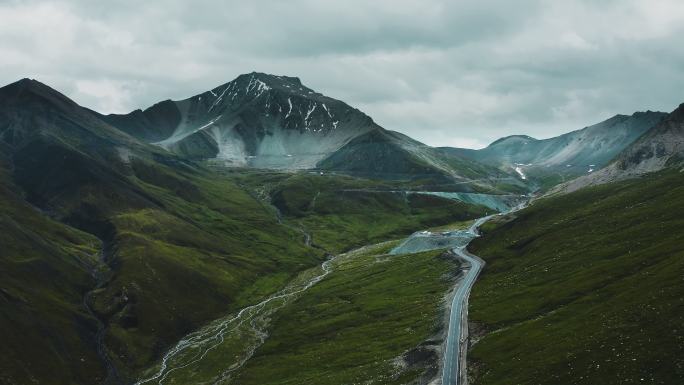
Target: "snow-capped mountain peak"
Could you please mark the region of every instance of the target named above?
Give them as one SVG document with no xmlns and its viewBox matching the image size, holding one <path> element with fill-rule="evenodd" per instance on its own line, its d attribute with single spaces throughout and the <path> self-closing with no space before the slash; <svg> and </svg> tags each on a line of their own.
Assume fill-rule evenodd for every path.
<svg viewBox="0 0 684 385">
<path fill-rule="evenodd" d="M 355 137 L 377 127 L 370 117 L 338 100 L 324 96 L 303 85 L 299 78 L 253 72 L 239 76 L 229 82 L 203 93 L 184 100 L 171 102 L 176 112 L 170 114 L 177 116 L 164 135 L 157 135 L 149 141 L 176 153 L 197 158 L 215 158 L 230 164 L 264 167 L 311 168 L 319 161 Z M 109 120 L 128 132 L 135 134 L 125 126 L 137 127 L 141 122 L 128 122 L 120 116 L 108 116 Z M 141 115 L 154 115 L 156 104 Z"/>
</svg>

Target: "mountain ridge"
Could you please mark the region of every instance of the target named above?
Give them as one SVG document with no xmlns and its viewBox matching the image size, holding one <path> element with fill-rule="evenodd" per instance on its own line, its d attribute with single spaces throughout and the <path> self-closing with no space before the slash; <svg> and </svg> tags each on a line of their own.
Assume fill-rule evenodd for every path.
<svg viewBox="0 0 684 385">
<path fill-rule="evenodd" d="M 497 146 L 495 145 L 500 144 L 510 140 L 514 140 L 517 139 L 521 140 L 538 141 L 539 139 L 534 138 L 530 136 L 522 134 L 513 134 L 515 135 L 511 135 L 500 138 L 494 141 L 487 146 L 488 147 Z"/>
<path fill-rule="evenodd" d="M 137 111 L 124 115 L 106 115 L 102 117 L 124 131 L 135 134 L 138 127 L 144 131 L 139 136 L 172 152 L 197 159 L 218 159 L 229 165 L 271 168 L 311 168 L 326 155 L 341 147 L 353 137 L 378 127 L 369 116 L 341 101 L 324 96 L 303 85 L 298 78 L 254 72 L 238 76 L 233 80 L 210 90 L 182 100 L 160 102 L 145 110 Z M 173 115 L 164 122 L 163 131 L 150 135 L 151 128 L 149 124 L 162 109 Z"/>
<path fill-rule="evenodd" d="M 658 171 L 668 167 L 680 165 L 684 160 L 684 103 L 682 103 L 656 125 L 646 132 L 614 158 L 611 163 L 591 175 L 581 177 L 554 187 L 550 192 L 552 194 L 573 192 L 585 187 L 619 181 Z"/>
<path fill-rule="evenodd" d="M 647 111 L 636 112 L 631 115 L 616 115 L 599 123 L 547 139 L 536 139 L 526 135 L 513 135 L 498 139 L 483 149 L 477 150 L 453 148 L 442 148 L 443 151 L 457 154 L 470 159 L 504 169 L 518 169 L 522 176 L 526 174 L 535 177 L 543 178 L 555 174 L 565 179 L 593 172 L 606 165 L 623 150 L 661 121 L 668 114 L 660 112 Z"/>
<path fill-rule="evenodd" d="M 511 175 L 453 154 L 446 154 L 402 134 L 387 130 L 375 123 L 371 117 L 342 101 L 331 98 L 306 87 L 299 78 L 252 72 L 197 95 L 177 101 L 166 100 L 155 104 L 144 110 L 137 110 L 125 115 L 99 115 L 102 119 L 128 133 L 183 157 L 196 160 L 208 160 L 224 166 L 298 170 L 305 169 L 317 169 L 369 176 L 411 179 L 415 177 L 409 170 L 420 169 L 423 176 L 445 180 L 451 179 L 461 182 L 468 179 L 483 179 L 483 172 L 506 178 Z M 386 161 L 377 157 L 376 150 L 388 155 Z M 364 141 L 366 135 L 375 136 L 378 140 Z"/>
<path fill-rule="evenodd" d="M 526 135 L 512 135 L 498 139 L 480 150 L 428 146 L 399 133 L 393 133 L 376 124 L 371 117 L 341 101 L 328 97 L 305 86 L 298 77 L 251 72 L 202 93 L 177 101 L 168 99 L 129 113 L 104 115 L 80 106 L 59 92 L 35 80 L 24 79 L 2 88 L 4 92 L 19 94 L 27 90 L 43 99 L 59 104 L 62 108 L 75 110 L 85 119 L 85 110 L 94 117 L 89 124 L 98 129 L 98 135 L 123 143 L 123 153 L 131 153 L 130 148 L 144 148 L 143 152 L 166 152 L 191 160 L 209 160 L 228 166 L 280 169 L 318 169 L 368 175 L 411 176 L 413 170 L 420 170 L 421 174 L 457 180 L 479 179 L 486 174 L 495 174 L 492 167 L 500 169 L 503 177 L 518 174 L 524 181 L 526 174 L 537 175 L 556 173 L 564 179 L 590 173 L 602 167 L 663 117 L 664 113 L 648 111 L 625 115 L 616 115 L 600 123 L 547 139 L 536 139 Z M 21 135 L 4 128 L 1 132 L 9 143 Z M 386 154 L 385 164 L 375 151 Z M 363 136 L 376 139 L 368 141 Z"/>
</svg>

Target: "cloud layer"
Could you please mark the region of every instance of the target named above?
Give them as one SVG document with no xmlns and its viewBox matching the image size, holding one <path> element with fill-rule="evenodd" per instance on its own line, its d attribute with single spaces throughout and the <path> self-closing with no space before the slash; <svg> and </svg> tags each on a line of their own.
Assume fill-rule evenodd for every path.
<svg viewBox="0 0 684 385">
<path fill-rule="evenodd" d="M 62 91 L 80 103 L 102 112 L 125 112 L 169 98 L 184 98 L 225 83 L 241 73 L 257 71 L 298 76 L 310 87 L 362 109 L 384 127 L 401 131 L 429 144 L 480 147 L 501 136 L 522 133 L 545 138 L 603 120 L 615 114 L 647 109 L 668 111 L 684 100 L 684 46 L 680 43 L 684 27 L 684 3 L 679 0 L 571 0 L 562 2 L 538 0 L 450 0 L 370 0 L 324 1 L 319 0 L 197 1 L 16 1 L 0 2 L 0 79 L 4 85 L 23 77 L 34 77 Z"/>
</svg>

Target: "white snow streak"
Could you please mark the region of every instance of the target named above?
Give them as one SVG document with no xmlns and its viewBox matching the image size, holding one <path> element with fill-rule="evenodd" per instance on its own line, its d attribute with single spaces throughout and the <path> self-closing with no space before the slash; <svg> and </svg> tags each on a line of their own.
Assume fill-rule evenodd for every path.
<svg viewBox="0 0 684 385">
<path fill-rule="evenodd" d="M 286 120 L 290 115 L 292 111 L 293 106 L 292 105 L 291 99 L 289 97 L 288 99 L 289 109 L 285 117 Z"/>
<path fill-rule="evenodd" d="M 330 112 L 325 103 L 322 103 L 322 105 L 330 119 L 332 120 L 333 117 L 332 116 Z"/>
<path fill-rule="evenodd" d="M 308 120 L 310 116 L 315 110 L 317 106 L 315 103 L 314 103 L 312 108 L 309 109 L 305 117 L 305 122 L 308 121 Z M 308 126 L 308 123 L 307 124 Z"/>
<path fill-rule="evenodd" d="M 516 166 L 515 169 L 516 172 L 520 175 L 521 179 L 526 180 L 526 176 L 522 170 L 523 169 L 519 166 Z"/>
<path fill-rule="evenodd" d="M 208 123 L 194 130 L 193 133 L 196 133 L 206 128 L 211 126 L 216 122 L 223 116 L 221 115 L 212 120 Z"/>
<path fill-rule="evenodd" d="M 234 84 L 231 84 L 231 86 L 226 86 L 224 89 L 212 105 L 208 110 L 209 111 L 210 111 L 217 105 L 218 105 L 227 91 L 231 88 L 232 88 Z"/>
<path fill-rule="evenodd" d="M 246 94 L 251 93 L 249 92 L 254 91 L 258 92 L 255 97 L 259 97 L 264 92 L 270 90 L 271 88 L 262 81 L 252 76 L 249 83 L 246 88 Z"/>
</svg>

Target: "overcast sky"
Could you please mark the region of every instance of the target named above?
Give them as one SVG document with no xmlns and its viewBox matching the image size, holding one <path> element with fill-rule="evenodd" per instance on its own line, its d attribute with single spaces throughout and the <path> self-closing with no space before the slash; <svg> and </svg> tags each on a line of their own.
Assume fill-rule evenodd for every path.
<svg viewBox="0 0 684 385">
<path fill-rule="evenodd" d="M 670 111 L 684 100 L 684 0 L 471 0 L 315 0 L 209 1 L 205 0 L 41 1 L 0 0 L 0 81 L 5 85 L 24 77 L 35 78 L 59 90 L 81 104 L 102 112 L 123 112 L 146 107 L 160 100 L 185 98 L 227 82 L 242 73 L 256 71 L 300 77 L 307 86 L 363 110 L 385 128 L 400 131 L 426 143 L 478 148 L 504 135 L 524 133 L 541 139 L 596 123 L 616 114 L 650 109 Z"/>
</svg>

